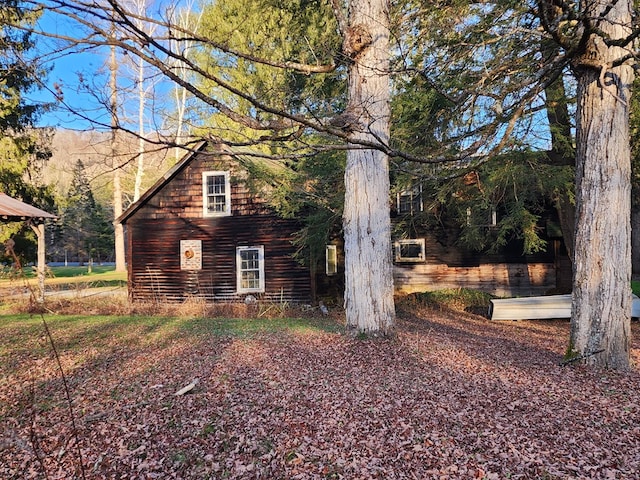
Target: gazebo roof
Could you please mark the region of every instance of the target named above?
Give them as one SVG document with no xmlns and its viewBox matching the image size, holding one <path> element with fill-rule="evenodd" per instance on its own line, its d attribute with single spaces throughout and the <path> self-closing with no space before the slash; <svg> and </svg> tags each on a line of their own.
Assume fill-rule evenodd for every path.
<svg viewBox="0 0 640 480">
<path fill-rule="evenodd" d="M 56 216 L 45 211 L 8 196 L 4 193 L 0 192 L 0 221 L 6 222 L 21 221 L 33 218 L 43 220 L 46 218 L 56 218 Z"/>
</svg>

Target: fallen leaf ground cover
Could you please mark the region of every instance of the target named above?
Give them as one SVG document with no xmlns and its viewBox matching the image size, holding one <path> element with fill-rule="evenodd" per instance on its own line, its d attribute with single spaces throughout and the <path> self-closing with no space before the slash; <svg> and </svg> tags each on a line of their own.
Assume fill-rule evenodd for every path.
<svg viewBox="0 0 640 480">
<path fill-rule="evenodd" d="M 493 322 L 473 314 L 413 306 L 401 309 L 397 335 L 390 339 L 358 339 L 346 335 L 336 321 L 315 318 L 246 320 L 156 317 L 51 317 L 48 321 L 70 389 L 77 436 L 71 420 L 61 378 L 39 318 L 24 316 L 0 317 L 0 478 L 5 479 L 121 479 L 341 479 L 640 479 L 640 375 L 637 367 L 628 374 L 560 365 L 569 329 L 567 321 Z M 636 365 L 640 363 L 639 326 L 634 321 L 632 357 Z M 174 393 L 197 378 L 193 391 L 178 397 Z"/>
</svg>

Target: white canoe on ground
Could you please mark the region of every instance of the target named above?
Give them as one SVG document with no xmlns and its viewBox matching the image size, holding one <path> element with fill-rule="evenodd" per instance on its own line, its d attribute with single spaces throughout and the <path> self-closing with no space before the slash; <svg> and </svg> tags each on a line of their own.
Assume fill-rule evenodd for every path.
<svg viewBox="0 0 640 480">
<path fill-rule="evenodd" d="M 491 320 L 520 320 L 543 319 L 570 318 L 571 314 L 571 294 L 556 295 L 501 299 L 497 299 L 491 300 L 491 304 L 489 308 L 489 315 Z M 633 295 L 631 317 L 640 317 L 640 300 L 637 296 Z"/>
</svg>

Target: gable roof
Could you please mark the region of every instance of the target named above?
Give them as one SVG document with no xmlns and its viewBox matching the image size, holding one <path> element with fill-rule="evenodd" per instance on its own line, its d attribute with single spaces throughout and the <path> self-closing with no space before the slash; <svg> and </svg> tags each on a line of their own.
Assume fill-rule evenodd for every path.
<svg viewBox="0 0 640 480">
<path fill-rule="evenodd" d="M 204 150 L 208 143 L 203 141 L 198 144 L 160 178 L 147 191 L 143 193 L 137 201 L 132 203 L 115 221 L 123 224 L 151 198 L 178 174 L 194 159 L 196 155 Z"/>
<path fill-rule="evenodd" d="M 30 218 L 34 218 L 42 220 L 46 218 L 56 218 L 56 216 L 38 208 L 11 197 L 0 191 L 0 219 L 5 222 L 20 221 L 26 220 Z"/>
<path fill-rule="evenodd" d="M 138 200 L 130 205 L 120 216 L 115 219 L 116 222 L 124 224 L 132 215 L 142 207 L 158 192 L 189 165 L 199 154 L 211 147 L 207 154 L 216 155 L 224 155 L 229 157 L 240 158 L 230 151 L 222 144 L 213 144 L 206 141 L 202 141 L 197 144 L 177 163 L 160 178 L 145 192 L 141 196 Z M 272 168 L 280 164 L 273 160 L 265 159 L 261 159 L 261 164 Z"/>
</svg>

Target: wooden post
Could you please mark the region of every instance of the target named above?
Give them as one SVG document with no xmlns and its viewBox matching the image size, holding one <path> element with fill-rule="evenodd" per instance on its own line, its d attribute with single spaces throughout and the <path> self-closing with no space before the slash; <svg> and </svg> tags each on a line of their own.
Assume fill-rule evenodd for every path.
<svg viewBox="0 0 640 480">
<path fill-rule="evenodd" d="M 32 230 L 36 233 L 38 242 L 37 259 L 37 269 L 38 291 L 37 302 L 44 303 L 45 287 L 45 272 L 46 268 L 45 249 L 46 242 L 45 241 L 45 227 L 43 223 L 36 226 L 31 225 Z"/>
</svg>

